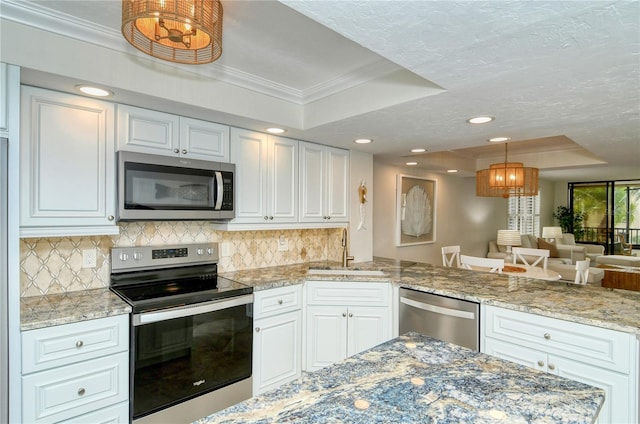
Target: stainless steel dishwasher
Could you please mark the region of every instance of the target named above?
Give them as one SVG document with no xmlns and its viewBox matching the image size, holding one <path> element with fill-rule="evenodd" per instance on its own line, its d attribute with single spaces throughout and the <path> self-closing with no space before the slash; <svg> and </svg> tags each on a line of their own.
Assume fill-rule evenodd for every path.
<svg viewBox="0 0 640 424">
<path fill-rule="evenodd" d="M 414 290 L 401 288 L 400 293 L 399 320 L 399 334 L 413 331 L 474 350 L 479 352 L 479 303 L 471 302 L 422 292 Z"/>
</svg>

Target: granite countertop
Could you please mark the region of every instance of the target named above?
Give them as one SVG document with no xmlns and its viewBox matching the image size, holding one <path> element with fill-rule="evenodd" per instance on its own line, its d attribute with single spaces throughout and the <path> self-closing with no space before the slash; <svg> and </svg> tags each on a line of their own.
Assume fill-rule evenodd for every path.
<svg viewBox="0 0 640 424">
<path fill-rule="evenodd" d="M 21 330 L 23 331 L 106 317 L 131 313 L 131 307 L 107 288 L 64 293 L 25 297 L 21 298 Z"/>
<path fill-rule="evenodd" d="M 592 285 L 583 286 L 561 281 L 548 281 L 438 266 L 429 264 L 380 258 L 375 258 L 370 262 L 353 264 L 349 269 L 383 270 L 385 277 L 368 277 L 324 275 L 307 275 L 309 268 L 342 269 L 338 262 L 318 262 L 225 273 L 221 275 L 241 283 L 253 286 L 255 291 L 301 283 L 312 280 L 347 281 L 386 281 L 402 287 L 461 299 L 570 321 L 640 335 L 640 292 L 606 288 Z"/>
<path fill-rule="evenodd" d="M 198 424 L 221 423 L 333 423 L 338 422 L 361 423 L 412 423 L 423 422 L 448 423 L 592 423 L 604 401 L 604 390 L 538 371 L 415 333 L 409 333 L 313 373 L 305 373 L 302 378 L 197 421 Z"/>
</svg>

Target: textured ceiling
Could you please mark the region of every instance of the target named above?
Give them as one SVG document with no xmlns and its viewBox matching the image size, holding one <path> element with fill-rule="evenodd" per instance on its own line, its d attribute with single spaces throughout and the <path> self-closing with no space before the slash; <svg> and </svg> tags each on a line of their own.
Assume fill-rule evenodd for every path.
<svg viewBox="0 0 640 424">
<path fill-rule="evenodd" d="M 204 80 L 220 80 L 298 105 L 299 124 L 287 126 L 287 136 L 370 152 L 380 160 L 403 165 L 412 147 L 425 147 L 430 153 L 415 156 L 421 167 L 438 172 L 449 167 L 447 161 L 459 165 L 463 175 L 472 175 L 475 166 L 482 167 L 483 157 L 497 155 L 486 153 L 488 137 L 511 136 L 510 160 L 518 156 L 518 144 L 536 152 L 521 152 L 524 159 L 540 165 L 543 178 L 569 180 L 640 179 L 640 3 L 636 1 L 499 1 L 477 2 L 432 1 L 266 1 L 223 1 L 225 15 L 222 59 L 193 71 Z M 47 29 L 74 38 L 73 26 L 83 25 L 85 32 L 92 32 L 93 43 L 136 55 L 119 34 L 120 1 L 31 1 L 3 0 L 0 12 L 3 18 Z M 225 122 L 249 128 L 261 129 L 263 122 L 234 112 Z M 480 126 L 468 125 L 465 120 L 480 113 L 497 117 L 494 122 Z M 375 143 L 364 147 L 352 145 L 353 138 L 372 137 Z M 25 76 L 46 85 L 46 74 L 25 72 Z M 42 15 L 50 15 L 59 25 L 41 21 Z M 61 78 L 50 78 L 51 85 L 62 84 Z M 190 110 L 196 117 L 200 111 L 194 106 Z M 70 16 L 81 18 L 78 22 L 69 21 Z M 176 104 L 176 112 L 186 109 Z"/>
</svg>

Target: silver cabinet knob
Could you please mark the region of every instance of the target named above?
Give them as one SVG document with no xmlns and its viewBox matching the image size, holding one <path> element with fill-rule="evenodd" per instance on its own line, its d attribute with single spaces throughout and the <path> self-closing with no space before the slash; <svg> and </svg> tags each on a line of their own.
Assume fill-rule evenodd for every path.
<svg viewBox="0 0 640 424">
<path fill-rule="evenodd" d="M 112 215 L 110 215 L 106 218 L 110 221 L 112 221 L 116 218 Z"/>
<path fill-rule="evenodd" d="M 83 396 L 85 393 L 86 392 L 84 388 L 80 388 L 77 393 L 79 396 Z"/>
<path fill-rule="evenodd" d="M 349 313 L 349 317 L 353 317 L 353 313 Z"/>
<path fill-rule="evenodd" d="M 545 333 L 544 336 L 545 339 L 549 340 L 551 337 L 552 336 L 548 333 Z"/>
<path fill-rule="evenodd" d="M 83 342 L 84 341 L 80 340 L 76 342 L 75 346 L 78 348 L 84 347 L 83 346 Z"/>
<path fill-rule="evenodd" d="M 348 315 L 346 313 L 342 313 L 342 316 L 345 317 Z"/>
<path fill-rule="evenodd" d="M 548 367 L 550 370 L 554 370 L 555 369 L 555 365 L 550 363 L 548 366 Z"/>
<path fill-rule="evenodd" d="M 176 148 L 172 151 L 174 151 L 174 153 L 178 154 L 180 152 L 178 148 Z"/>
<path fill-rule="evenodd" d="M 187 150 L 185 149 L 183 149 L 182 152 L 182 154 L 187 154 Z"/>
<path fill-rule="evenodd" d="M 283 304 L 283 300 L 278 300 L 278 304 L 282 305 Z"/>
<path fill-rule="evenodd" d="M 260 327 L 256 327 L 255 330 L 256 332 L 260 332 L 261 328 L 260 330 Z"/>
<path fill-rule="evenodd" d="M 263 218 L 264 220 L 268 220 L 269 219 L 268 216 L 264 216 Z"/>
<path fill-rule="evenodd" d="M 327 220 L 330 220 L 332 218 L 329 216 L 327 216 Z"/>
<path fill-rule="evenodd" d="M 269 220 L 273 220 L 274 219 L 273 216 L 269 216 Z"/>
<path fill-rule="evenodd" d="M 544 362 L 541 360 L 540 359 L 537 363 L 539 367 L 543 367 L 544 366 Z"/>
</svg>

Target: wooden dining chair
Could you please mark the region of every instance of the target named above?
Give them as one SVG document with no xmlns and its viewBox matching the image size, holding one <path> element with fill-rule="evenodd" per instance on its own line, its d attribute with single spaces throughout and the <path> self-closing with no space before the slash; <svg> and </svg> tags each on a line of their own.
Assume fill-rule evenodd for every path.
<svg viewBox="0 0 640 424">
<path fill-rule="evenodd" d="M 441 248 L 442 256 L 443 266 L 448 267 L 454 267 L 454 262 L 456 268 L 460 268 L 460 248 L 459 244 L 454 246 L 445 246 Z"/>
<path fill-rule="evenodd" d="M 489 258 L 477 257 L 465 255 L 460 255 L 461 268 L 472 269 L 474 266 L 477 267 L 489 268 L 489 272 L 493 272 L 502 273 L 505 264 L 503 259 Z"/>
<path fill-rule="evenodd" d="M 631 243 L 626 243 L 626 238 L 624 234 L 617 234 L 618 241 L 620 244 L 621 253 L 624 255 L 632 255 L 632 253 L 633 247 Z"/>
<path fill-rule="evenodd" d="M 548 259 L 550 255 L 550 251 L 546 249 L 527 248 L 513 247 L 512 250 L 513 264 L 515 264 L 519 261 L 526 266 L 532 267 L 537 266 L 542 262 L 542 268 L 546 270 L 548 263 Z"/>
<path fill-rule="evenodd" d="M 574 283 L 579 284 L 586 285 L 588 280 L 590 264 L 590 259 L 586 259 L 588 260 L 576 261 L 576 273 Z"/>
</svg>

